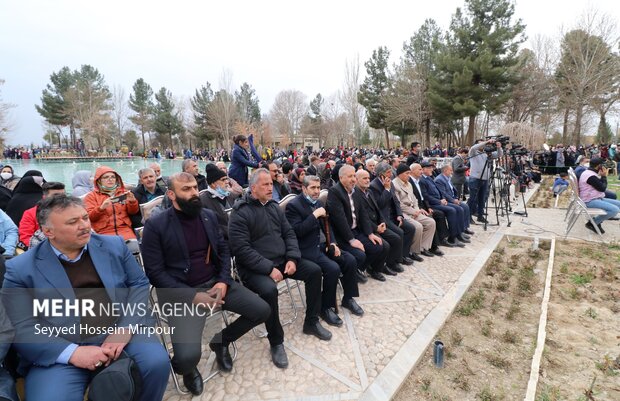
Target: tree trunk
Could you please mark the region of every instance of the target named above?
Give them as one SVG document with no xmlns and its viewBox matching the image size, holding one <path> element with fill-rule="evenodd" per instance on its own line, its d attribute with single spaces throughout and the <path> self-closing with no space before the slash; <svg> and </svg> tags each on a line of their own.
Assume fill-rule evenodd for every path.
<svg viewBox="0 0 620 401">
<path fill-rule="evenodd" d="M 425 121 L 425 137 L 426 145 L 430 147 L 431 140 L 430 137 L 430 122 L 431 122 L 430 118 L 427 118 Z"/>
<path fill-rule="evenodd" d="M 570 112 L 570 108 L 566 108 L 564 114 L 563 125 L 562 138 L 563 144 L 567 144 L 568 142 L 568 121 Z"/>
<path fill-rule="evenodd" d="M 572 144 L 577 147 L 580 145 L 581 127 L 583 110 L 583 106 L 582 105 L 578 105 L 575 110 L 575 125 L 574 130 L 572 136 Z"/>
<path fill-rule="evenodd" d="M 141 133 L 143 144 L 143 151 L 146 152 L 147 148 L 146 150 L 145 135 L 144 129 L 145 128 L 141 127 Z"/>
<path fill-rule="evenodd" d="M 385 136 L 386 140 L 386 149 L 388 149 L 389 151 L 390 147 L 389 134 L 387 127 L 384 127 Z"/>
<path fill-rule="evenodd" d="M 465 145 L 470 145 L 474 143 L 475 127 L 475 123 L 476 117 L 474 114 L 473 116 L 469 116 L 469 121 L 467 135 L 466 133 Z"/>
</svg>

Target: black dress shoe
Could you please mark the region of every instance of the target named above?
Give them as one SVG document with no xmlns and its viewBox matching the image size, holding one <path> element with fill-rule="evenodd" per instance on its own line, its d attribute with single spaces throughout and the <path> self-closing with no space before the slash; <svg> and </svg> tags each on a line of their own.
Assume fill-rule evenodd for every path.
<svg viewBox="0 0 620 401">
<path fill-rule="evenodd" d="M 427 250 L 423 250 L 421 253 L 421 255 L 428 257 L 434 257 L 435 255 Z"/>
<path fill-rule="evenodd" d="M 476 225 L 476 223 L 473 218 L 470 217 L 470 225 Z"/>
<path fill-rule="evenodd" d="M 387 275 L 394 276 L 398 275 L 396 274 L 398 273 L 394 271 L 387 266 L 385 266 L 384 269 L 383 273 Z"/>
<path fill-rule="evenodd" d="M 216 360 L 220 371 L 226 372 L 230 372 L 232 370 L 233 364 L 232 358 L 229 352 L 228 346 L 221 343 L 210 342 L 209 345 L 210 349 L 214 352 L 216 356 Z"/>
<path fill-rule="evenodd" d="M 397 264 L 395 264 L 393 265 L 387 266 L 389 269 L 397 273 L 401 273 L 404 272 L 404 268 L 403 268 Z"/>
<path fill-rule="evenodd" d="M 465 234 L 470 235 L 474 235 L 474 232 L 468 229 L 465 229 L 464 232 Z"/>
<path fill-rule="evenodd" d="M 410 255 L 411 257 L 414 261 L 422 262 L 425 260 L 417 254 L 415 253 L 413 253 Z"/>
<path fill-rule="evenodd" d="M 356 278 L 357 282 L 363 284 L 367 282 L 368 280 L 368 279 L 364 273 L 358 269 L 356 269 Z"/>
<path fill-rule="evenodd" d="M 484 223 L 488 223 L 488 222 L 486 218 L 481 216 L 482 217 L 478 217 L 477 220 L 477 222 Z"/>
<path fill-rule="evenodd" d="M 467 238 L 464 237 L 466 236 L 460 235 L 459 235 L 455 238 L 459 241 L 463 243 L 471 243 L 471 241 Z"/>
<path fill-rule="evenodd" d="M 407 266 L 413 265 L 415 259 L 407 257 L 403 257 L 403 259 L 400 263 Z"/>
<path fill-rule="evenodd" d="M 348 300 L 343 300 L 342 304 L 342 308 L 343 307 L 347 309 L 352 313 L 357 316 L 362 316 L 364 313 L 363 309 L 361 308 L 353 298 L 349 298 Z"/>
<path fill-rule="evenodd" d="M 442 251 L 438 248 L 434 248 L 436 249 L 431 249 L 430 252 L 435 255 L 440 257 L 445 255 L 443 251 Z"/>
<path fill-rule="evenodd" d="M 444 240 L 440 242 L 441 247 L 442 246 L 449 247 L 456 247 L 456 244 L 452 243 L 447 240 Z"/>
<path fill-rule="evenodd" d="M 188 391 L 192 394 L 196 396 L 202 394 L 204 388 L 203 385 L 203 380 L 201 375 L 197 368 L 195 368 L 191 373 L 183 375 L 183 382 Z"/>
<path fill-rule="evenodd" d="M 463 232 L 460 234 L 458 235 L 463 237 L 463 238 L 468 240 L 472 238 L 471 237 L 465 233 Z"/>
<path fill-rule="evenodd" d="M 454 240 L 448 240 L 448 243 L 452 244 L 455 247 L 465 247 L 465 244 L 456 239 L 452 239 Z"/>
<path fill-rule="evenodd" d="M 380 272 L 370 271 L 370 277 L 376 280 L 380 281 L 385 282 L 386 280 L 385 276 L 381 273 Z"/>
<path fill-rule="evenodd" d="M 333 308 L 329 308 L 321 312 L 320 317 L 329 325 L 338 327 L 342 326 L 343 322 L 341 318 L 336 314 Z"/>
<path fill-rule="evenodd" d="M 329 341 L 333 335 L 326 329 L 317 321 L 316 323 L 312 324 L 304 324 L 303 329 L 303 333 L 310 335 L 314 335 L 321 340 L 325 341 Z"/>
<path fill-rule="evenodd" d="M 601 233 L 601 234 L 605 234 L 605 230 L 602 227 L 602 223 L 600 223 L 597 225 Z"/>
<path fill-rule="evenodd" d="M 283 344 L 279 344 L 271 347 L 271 354 L 272 360 L 275 366 L 279 368 L 284 369 L 288 367 L 288 360 L 285 349 Z"/>
</svg>

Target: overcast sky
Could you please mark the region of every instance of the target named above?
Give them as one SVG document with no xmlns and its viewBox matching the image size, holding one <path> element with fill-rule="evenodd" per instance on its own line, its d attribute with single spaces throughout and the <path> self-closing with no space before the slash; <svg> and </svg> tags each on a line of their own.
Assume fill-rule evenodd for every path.
<svg viewBox="0 0 620 401">
<path fill-rule="evenodd" d="M 308 101 L 320 92 L 325 98 L 342 87 L 346 60 L 358 55 L 362 63 L 370 57 L 373 49 L 383 45 L 390 49 L 393 62 L 400 58 L 403 42 L 408 40 L 427 18 L 434 18 L 442 29 L 446 29 L 456 8 L 464 4 L 463 0 L 410 1 L 402 0 L 352 0 L 276 1 L 270 0 L 206 1 L 110 0 L 106 1 L 72 0 L 0 0 L 0 79 L 7 81 L 1 89 L 3 101 L 17 105 L 12 112 L 13 129 L 8 135 L 8 144 L 41 144 L 44 127 L 34 105 L 40 103 L 41 92 L 49 81 L 50 74 L 66 66 L 77 70 L 81 64 L 90 64 L 102 72 L 110 89 L 116 84 L 124 87 L 128 97 L 135 80 L 141 77 L 156 91 L 164 85 L 177 97 L 190 97 L 198 87 L 208 82 L 217 90 L 223 70 L 230 70 L 235 90 L 246 81 L 256 90 L 263 114 L 268 112 L 277 93 L 286 89 L 300 90 L 308 96 Z M 516 14 L 526 25 L 529 39 L 539 34 L 558 38 L 562 28 L 572 27 L 581 13 L 589 6 L 608 13 L 620 22 L 620 7 L 612 0 L 571 1 L 553 0 L 516 0 Z"/>
</svg>

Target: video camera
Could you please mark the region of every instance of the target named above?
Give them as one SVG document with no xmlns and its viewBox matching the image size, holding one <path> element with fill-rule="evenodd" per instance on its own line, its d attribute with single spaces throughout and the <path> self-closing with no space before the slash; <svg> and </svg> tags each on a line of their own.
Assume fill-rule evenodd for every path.
<svg viewBox="0 0 620 401">
<path fill-rule="evenodd" d="M 510 149 L 508 153 L 512 156 L 523 156 L 528 154 L 529 153 L 527 149 L 522 146 L 524 145 L 513 144 Z"/>
<path fill-rule="evenodd" d="M 509 142 L 511 137 L 500 135 L 496 136 L 487 136 L 486 139 L 492 139 L 496 142 L 488 143 L 484 146 L 483 151 L 486 153 L 491 153 L 497 151 L 498 147 L 497 148 L 497 143 L 501 143 L 501 144 L 504 148 Z"/>
</svg>

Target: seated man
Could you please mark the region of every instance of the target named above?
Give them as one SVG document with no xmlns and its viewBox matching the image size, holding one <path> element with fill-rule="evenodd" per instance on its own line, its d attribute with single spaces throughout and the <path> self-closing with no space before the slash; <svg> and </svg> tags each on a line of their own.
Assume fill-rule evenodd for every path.
<svg viewBox="0 0 620 401">
<path fill-rule="evenodd" d="M 79 198 L 57 195 L 42 200 L 37 211 L 37 219 L 48 240 L 7 262 L 7 270 L 3 286 L 3 298 L 6 310 L 15 327 L 17 340 L 13 345 L 20 356 L 19 374 L 25 375 L 25 388 L 29 401 L 82 401 L 87 386 L 95 371 L 117 359 L 123 351 L 136 362 L 142 376 L 143 383 L 140 401 L 162 400 L 169 375 L 169 361 L 167 353 L 156 337 L 138 333 L 132 334 L 126 329 L 130 325 L 149 326 L 153 321 L 137 314 L 106 314 L 100 307 L 106 304 L 148 305 L 148 279 L 120 237 L 92 234 L 88 214 Z M 51 297 L 82 302 L 89 301 L 94 303 L 95 317 L 83 312 L 77 316 L 68 309 L 61 316 L 33 313 L 34 297 L 38 295 L 39 301 Z M 50 338 L 44 331 L 59 327 L 67 329 Z M 85 325 L 90 329 L 86 332 L 81 329 Z"/>
<path fill-rule="evenodd" d="M 463 233 L 464 227 L 464 221 L 463 210 L 459 207 L 455 205 L 451 205 L 443 198 L 432 177 L 432 173 L 434 169 L 433 165 L 427 162 L 423 162 L 421 166 L 423 175 L 420 180 L 423 195 L 433 209 L 442 211 L 445 214 L 450 234 L 448 241 L 455 244 L 457 240 L 462 243 L 470 243 L 469 237 Z"/>
<path fill-rule="evenodd" d="M 223 232 L 225 240 L 229 240 L 228 231 L 228 214 L 226 210 L 232 207 L 236 198 L 229 190 L 228 178 L 225 172 L 217 168 L 213 163 L 208 163 L 205 169 L 207 182 L 208 186 L 207 190 L 200 195 L 200 199 L 204 208 L 211 210 L 216 214 L 219 227 Z"/>
<path fill-rule="evenodd" d="M 388 248 L 382 239 L 373 233 L 368 216 L 360 198 L 353 196 L 355 189 L 356 179 L 354 166 L 344 164 L 338 170 L 339 182 L 328 190 L 327 209 L 330 221 L 336 237 L 336 241 L 341 249 L 353 254 L 357 261 L 357 267 L 362 271 L 366 270 L 366 266 L 370 266 L 369 273 L 372 278 L 379 281 L 387 280 L 383 274 L 388 253 Z"/>
<path fill-rule="evenodd" d="M 228 189 L 231 193 L 235 199 L 239 197 L 243 194 L 243 189 L 235 180 L 228 176 L 228 171 L 227 167 L 225 163 L 221 161 L 217 162 L 216 163 L 216 167 L 220 169 L 221 171 L 225 173 L 228 178 Z"/>
<path fill-rule="evenodd" d="M 339 277 L 343 288 L 342 306 L 350 310 L 353 314 L 361 316 L 363 311 L 353 298 L 359 296 L 356 274 L 357 267 L 355 258 L 349 253 L 338 248 L 332 231 L 328 223 L 325 209 L 319 200 L 320 188 L 320 179 L 316 176 L 308 176 L 304 177 L 302 189 L 303 192 L 287 204 L 286 211 L 286 216 L 296 234 L 302 258 L 313 262 L 320 266 L 323 274 L 323 285 L 320 315 L 325 322 L 334 326 L 340 326 L 344 323 L 337 314 L 335 308 L 337 284 Z M 329 237 L 329 243 L 326 242 Z"/>
<path fill-rule="evenodd" d="M 148 168 L 151 168 L 155 174 L 156 180 L 156 185 L 160 188 L 165 192 L 167 189 L 168 183 L 167 185 L 168 179 L 168 177 L 162 176 L 162 172 L 161 167 L 158 163 L 151 163 Z"/>
<path fill-rule="evenodd" d="M 302 259 L 295 234 L 279 205 L 272 198 L 272 181 L 269 171 L 262 167 L 253 172 L 249 182 L 251 192 L 246 194 L 236 202 L 229 220 L 229 236 L 235 240 L 231 242 L 232 254 L 236 259 L 241 277 L 245 285 L 268 303 L 271 309 L 271 314 L 265 323 L 271 348 L 272 361 L 278 368 L 286 368 L 289 364 L 283 344 L 284 334 L 279 317 L 278 294 L 277 283 L 288 277 L 305 282 L 307 308 L 303 328 L 304 333 L 314 335 L 322 340 L 331 340 L 331 333 L 320 325 L 319 318 L 321 299 L 321 269 L 315 263 Z"/>
<path fill-rule="evenodd" d="M 561 172 L 558 177 L 555 178 L 552 189 L 554 197 L 556 197 L 560 195 L 568 188 L 569 184 L 567 180 L 568 176 L 568 172 Z"/>
<path fill-rule="evenodd" d="M 448 205 L 455 205 L 462 209 L 463 213 L 463 225 L 464 229 L 463 232 L 467 235 L 472 235 L 475 233 L 469 229 L 471 218 L 470 210 L 466 202 L 463 202 L 459 199 L 457 191 L 451 182 L 453 171 L 451 165 L 446 165 L 441 168 L 441 173 L 434 179 L 436 187 L 438 188 L 443 198 L 447 201 Z"/>
<path fill-rule="evenodd" d="M 123 237 L 131 251 L 134 253 L 139 251 L 135 233 L 133 232 L 131 217 L 139 212 L 139 205 L 134 195 L 131 191 L 127 191 L 120 176 L 108 166 L 102 166 L 96 169 L 94 180 L 95 183 L 93 191 L 89 192 L 84 199 L 84 204 L 89 216 L 94 231 L 99 234 L 110 235 L 117 235 Z"/>
<path fill-rule="evenodd" d="M 241 316 L 212 339 L 208 346 L 215 352 L 219 369 L 228 373 L 232 368 L 232 360 L 228 346 L 254 327 L 266 320 L 270 313 L 269 306 L 251 291 L 232 280 L 230 269 L 230 256 L 227 243 L 218 228 L 217 219 L 214 213 L 203 208 L 198 195 L 197 182 L 190 173 L 176 173 L 169 178 L 168 195 L 174 206 L 146 221 L 141 246 L 145 269 L 151 283 L 158 290 L 158 301 L 162 304 L 178 302 L 197 305 L 214 304 L 210 296 L 214 289 L 221 291 L 223 303 L 222 308 L 236 313 Z M 171 337 L 174 353 L 172 365 L 176 373 L 183 375 L 184 384 L 194 396 L 203 392 L 203 381 L 197 365 L 201 357 L 201 340 L 206 318 L 205 313 L 192 316 L 167 316 L 169 325 L 176 328 Z"/>
<path fill-rule="evenodd" d="M 140 181 L 137 187 L 132 190 L 132 192 L 140 205 L 147 203 L 160 196 L 165 195 L 166 189 L 157 184 L 157 177 L 155 172 L 150 168 L 139 169 L 138 175 Z M 143 227 L 143 217 L 139 208 L 138 213 L 130 215 L 133 228 Z"/>
<path fill-rule="evenodd" d="M 278 180 L 279 170 L 278 166 L 275 162 L 271 161 L 272 162 L 266 163 L 269 171 L 272 182 L 273 188 L 272 197 L 277 203 L 290 193 L 290 190 L 286 184 Z"/>
<path fill-rule="evenodd" d="M 415 233 L 412 248 L 412 252 L 421 259 L 420 254 L 431 258 L 437 254 L 437 250 L 432 251 L 433 245 L 433 240 L 436 229 L 436 224 L 434 219 L 428 215 L 431 214 L 420 207 L 414 193 L 413 185 L 409 182 L 410 168 L 405 164 L 401 164 L 397 170 L 398 176 L 393 180 L 392 184 L 404 215 L 407 222 L 415 227 Z"/>
<path fill-rule="evenodd" d="M 397 264 L 404 262 L 402 255 L 403 240 L 401 239 L 400 235 L 388 228 L 379 208 L 372 195 L 369 190 L 370 182 L 370 174 L 365 170 L 360 169 L 356 173 L 356 189 L 353 196 L 359 198 L 366 211 L 372 231 L 383 239 L 387 248 L 387 252 L 386 265 L 383 271 L 389 275 L 395 275 L 405 270 Z M 413 260 L 407 260 L 405 264 L 409 265 L 413 264 Z"/>
<path fill-rule="evenodd" d="M 604 160 L 594 156 L 590 161 L 590 167 L 581 173 L 579 180 L 579 196 L 585 203 L 588 208 L 597 208 L 605 210 L 606 214 L 593 217 L 594 222 L 598 225 L 599 230 L 603 233 L 606 233 L 602 228 L 602 222 L 616 216 L 620 210 L 620 201 L 613 199 L 605 198 L 605 192 L 607 188 L 607 181 L 608 169 L 603 166 Z M 594 232 L 597 232 L 589 220 L 586 224 L 586 228 Z"/>
<path fill-rule="evenodd" d="M 574 170 L 576 176 L 578 181 L 579 181 L 581 174 L 588 168 L 590 161 L 590 159 L 586 157 L 580 156 L 579 160 L 579 164 Z M 607 189 L 603 192 L 605 192 L 605 198 L 612 199 L 617 199 L 617 196 L 615 192 L 611 190 Z"/>
<path fill-rule="evenodd" d="M 36 218 L 36 215 L 37 205 L 25 211 L 20 222 L 18 230 L 19 230 L 19 241 L 23 243 L 27 247 L 29 246 L 31 238 L 39 228 Z M 60 182 L 46 182 L 42 184 L 43 194 L 42 199 L 58 194 L 65 194 L 65 185 Z"/>
<path fill-rule="evenodd" d="M 189 159 L 185 159 L 182 163 L 182 171 L 192 174 L 195 178 L 198 184 L 198 190 L 201 191 L 207 189 L 206 177 L 199 173 L 199 168 L 198 164 L 195 160 Z"/>
</svg>

